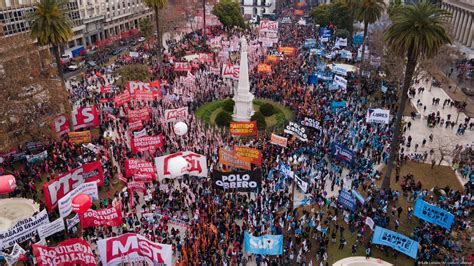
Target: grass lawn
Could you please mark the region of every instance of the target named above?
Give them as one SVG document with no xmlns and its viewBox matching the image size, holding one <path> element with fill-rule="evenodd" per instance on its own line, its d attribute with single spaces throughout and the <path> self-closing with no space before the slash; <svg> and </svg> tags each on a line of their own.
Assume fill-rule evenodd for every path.
<svg viewBox="0 0 474 266">
<path fill-rule="evenodd" d="M 433 186 L 444 187 L 447 185 L 458 190 L 462 190 L 462 186 L 458 181 L 453 170 L 449 167 L 445 166 L 436 166 L 431 170 L 431 165 L 412 162 L 408 162 L 401 167 L 401 177 L 408 174 L 413 174 L 415 177 L 415 181 L 421 180 L 423 188 L 430 190 Z M 329 266 L 341 259 L 352 256 L 351 251 L 351 246 L 355 243 L 356 235 L 352 236 L 347 225 L 344 234 L 347 244 L 343 250 L 338 250 L 339 242 L 339 231 L 336 243 L 329 243 L 328 258 Z M 395 206 L 402 206 L 403 210 L 400 219 L 400 226 L 398 232 L 410 237 L 415 226 L 419 224 L 419 219 L 415 217 L 409 222 L 406 215 L 408 206 L 414 207 L 414 202 L 408 202 L 407 198 L 401 195 Z M 414 260 L 400 253 L 396 258 L 392 256 L 392 251 L 389 247 L 389 256 L 386 256 L 379 248 L 372 247 L 372 257 L 381 259 L 396 265 L 405 266 L 414 265 Z M 371 235 L 364 238 L 363 244 L 359 246 L 358 251 L 355 256 L 365 256 L 365 246 L 370 240 Z M 391 185 L 393 189 L 401 191 L 401 187 L 399 183 L 395 183 L 395 175 L 393 173 Z M 307 255 L 307 259 L 315 258 L 314 247 L 311 253 Z M 382 178 L 376 182 L 378 186 L 381 186 Z M 362 195 L 367 196 L 364 191 L 358 190 Z M 394 230 L 391 226 L 389 229 Z M 391 224 L 393 227 L 393 220 Z"/>
</svg>

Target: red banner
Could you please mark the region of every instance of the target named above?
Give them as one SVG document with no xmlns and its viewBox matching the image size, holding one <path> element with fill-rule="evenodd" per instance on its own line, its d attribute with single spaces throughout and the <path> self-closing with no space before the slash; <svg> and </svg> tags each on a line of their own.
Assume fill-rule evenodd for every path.
<svg viewBox="0 0 474 266">
<path fill-rule="evenodd" d="M 106 93 L 110 93 L 111 91 L 111 87 L 109 86 L 102 86 L 100 90 L 100 93 L 104 94 Z"/>
<path fill-rule="evenodd" d="M 287 56 L 292 56 L 296 55 L 296 48 L 292 47 L 278 47 L 278 52 L 282 53 Z"/>
<path fill-rule="evenodd" d="M 149 121 L 151 117 L 150 116 L 149 109 L 147 108 L 141 108 L 143 109 L 133 110 L 129 110 L 128 113 L 128 118 L 129 122 L 141 121 L 145 121 L 145 122 Z"/>
<path fill-rule="evenodd" d="M 87 106 L 83 107 L 80 107 L 72 111 L 73 129 L 75 132 L 79 129 L 86 128 L 90 128 L 99 126 L 99 118 L 96 107 L 94 106 Z"/>
<path fill-rule="evenodd" d="M 131 143 L 131 149 L 133 154 L 136 154 L 140 152 L 148 151 L 152 153 L 158 149 L 161 149 L 163 146 L 163 137 L 161 134 L 153 136 L 148 136 L 137 138 L 132 138 Z"/>
<path fill-rule="evenodd" d="M 43 193 L 46 206 L 48 209 L 50 211 L 57 206 L 57 202 L 68 193 L 78 186 L 83 183 L 90 182 L 97 182 L 98 186 L 102 186 L 104 182 L 103 171 L 100 161 L 95 161 L 97 162 L 87 163 L 64 174 L 56 177 L 48 182 L 43 184 Z"/>
<path fill-rule="evenodd" d="M 222 69 L 222 77 L 225 78 L 230 78 L 235 80 L 239 80 L 240 66 L 236 66 L 231 64 L 223 64 Z"/>
<path fill-rule="evenodd" d="M 94 210 L 90 209 L 84 213 L 80 215 L 80 219 L 81 227 L 84 228 L 102 226 L 118 226 L 122 224 L 122 216 L 120 203 L 110 208 L 107 208 L 98 210 Z M 131 197 L 134 195 L 130 195 Z"/>
<path fill-rule="evenodd" d="M 191 65 L 187 62 L 175 62 L 174 65 L 174 71 L 191 71 Z"/>
<path fill-rule="evenodd" d="M 143 125 L 141 121 L 142 120 L 136 120 L 138 121 L 130 122 L 129 123 L 129 130 L 131 131 L 135 131 L 143 129 Z"/>
<path fill-rule="evenodd" d="M 118 94 L 113 98 L 114 104 L 117 107 L 124 105 L 125 103 L 129 103 L 131 99 L 130 93 L 127 91 L 122 92 L 124 93 Z"/>
<path fill-rule="evenodd" d="M 132 181 L 127 183 L 127 188 L 132 192 L 136 191 L 138 192 L 145 193 L 146 191 L 146 186 L 144 182 L 140 182 Z M 132 196 L 131 194 L 130 196 Z"/>
<path fill-rule="evenodd" d="M 201 62 L 205 62 L 212 63 L 213 61 L 213 54 L 211 53 L 208 54 L 204 53 L 199 53 L 198 56 L 198 60 Z"/>
<path fill-rule="evenodd" d="M 135 98 L 135 94 L 140 91 L 151 91 L 154 97 L 159 98 L 161 98 L 161 93 L 159 85 L 159 82 L 155 81 L 148 83 L 136 81 L 129 81 L 128 86 L 129 91 L 130 95 L 134 96 Z"/>
<path fill-rule="evenodd" d="M 155 164 L 157 168 L 158 177 L 161 179 L 168 178 L 172 177 L 169 171 L 169 161 L 173 158 L 178 156 L 182 156 L 188 163 L 187 167 L 183 173 L 183 174 L 187 174 L 195 176 L 206 177 L 208 176 L 207 160 L 206 156 L 187 151 L 179 152 L 155 158 Z"/>
<path fill-rule="evenodd" d="M 230 132 L 232 136 L 248 136 L 257 135 L 257 122 L 255 121 L 251 121 L 249 122 L 231 122 L 230 125 Z"/>
<path fill-rule="evenodd" d="M 181 107 L 183 108 L 171 109 L 166 109 L 164 114 L 166 123 L 171 122 L 182 121 L 186 121 L 189 113 L 188 112 L 188 107 Z"/>
<path fill-rule="evenodd" d="M 258 64 L 257 67 L 257 72 L 260 73 L 270 73 L 272 72 L 271 67 L 270 65 L 266 64 Z"/>
<path fill-rule="evenodd" d="M 36 265 L 40 266 L 63 265 L 71 265 L 92 266 L 96 266 L 97 262 L 95 256 L 89 243 L 82 239 L 76 238 L 72 238 L 62 242 L 58 245 L 54 247 L 50 247 L 34 244 L 32 245 L 33 253 L 35 257 L 36 261 Z"/>
<path fill-rule="evenodd" d="M 136 176 L 138 179 L 142 178 L 147 179 L 151 178 L 152 180 L 156 179 L 156 175 L 154 166 L 152 162 L 150 162 L 134 159 L 126 159 L 124 165 L 125 163 L 125 175 L 126 177 L 130 177 L 134 176 L 134 181 Z M 135 180 L 138 181 L 143 181 L 145 180 Z"/>
<path fill-rule="evenodd" d="M 133 96 L 133 97 L 135 100 L 140 101 L 152 101 L 156 98 L 155 97 L 152 91 L 140 90 L 136 90 Z"/>
<path fill-rule="evenodd" d="M 58 136 L 61 136 L 66 133 L 70 131 L 68 119 L 66 115 L 67 114 L 62 114 L 54 118 L 52 127 Z"/>
</svg>

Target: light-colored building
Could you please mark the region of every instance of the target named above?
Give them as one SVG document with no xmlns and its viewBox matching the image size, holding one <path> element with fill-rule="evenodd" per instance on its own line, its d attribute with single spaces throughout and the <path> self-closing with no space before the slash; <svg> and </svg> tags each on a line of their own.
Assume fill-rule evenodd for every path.
<svg viewBox="0 0 474 266">
<path fill-rule="evenodd" d="M 273 13 L 275 9 L 276 5 L 276 0 L 240 0 L 241 10 L 241 11 L 244 16 L 244 17 L 249 18 L 256 17 L 258 14 L 260 17 L 264 14 L 266 14 Z"/>
<path fill-rule="evenodd" d="M 153 12 L 143 4 L 143 0 L 69 0 L 68 7 L 68 14 L 73 23 L 74 38 L 70 40 L 65 48 L 70 50 L 80 47 L 84 47 L 95 44 L 96 41 L 101 40 L 113 35 L 116 35 L 134 28 L 138 28 L 138 22 L 141 18 L 153 16 Z M 39 0 L 0 0 L 0 25 L 3 27 L 0 31 L 2 36 L 10 36 L 29 31 L 29 24 L 26 18 L 27 14 L 33 10 L 33 5 Z"/>
<path fill-rule="evenodd" d="M 442 0 L 442 8 L 446 10 L 452 14 L 452 16 L 449 20 L 450 27 L 450 31 L 454 39 L 461 44 L 471 49 L 474 49 L 474 0 Z"/>
</svg>

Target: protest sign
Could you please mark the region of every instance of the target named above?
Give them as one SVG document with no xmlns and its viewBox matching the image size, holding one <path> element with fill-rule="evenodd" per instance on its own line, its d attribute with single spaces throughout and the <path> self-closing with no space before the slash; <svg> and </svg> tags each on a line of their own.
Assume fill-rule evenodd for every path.
<svg viewBox="0 0 474 266">
<path fill-rule="evenodd" d="M 316 39 L 306 39 L 304 42 L 304 48 L 308 49 L 315 48 L 316 48 L 316 43 L 317 43 Z"/>
<path fill-rule="evenodd" d="M 372 218 L 368 217 L 366 217 L 365 223 L 371 230 L 375 230 L 374 229 L 375 224 Z"/>
<path fill-rule="evenodd" d="M 142 121 L 140 120 L 136 120 L 138 121 L 130 122 L 129 125 L 129 130 L 132 131 L 141 130 L 143 127 Z"/>
<path fill-rule="evenodd" d="M 129 103 L 131 99 L 131 96 L 129 91 L 124 91 L 123 93 L 115 95 L 113 99 L 113 100 L 115 107 L 119 107 L 125 104 L 125 103 Z"/>
<path fill-rule="evenodd" d="M 90 143 L 92 139 L 91 131 L 89 130 L 85 131 L 75 132 L 68 132 L 69 141 L 75 144 Z"/>
<path fill-rule="evenodd" d="M 252 254 L 269 255 L 283 255 L 283 235 L 271 235 L 267 234 L 262 236 L 256 237 L 251 235 L 246 231 L 244 234 L 244 245 L 245 251 Z"/>
<path fill-rule="evenodd" d="M 175 62 L 174 65 L 174 71 L 191 71 L 191 64 L 190 66 L 189 62 Z"/>
<path fill-rule="evenodd" d="M 263 64 L 258 64 L 257 67 L 257 72 L 260 73 L 267 73 L 267 74 L 272 72 L 271 67 L 270 65 L 262 63 Z"/>
<path fill-rule="evenodd" d="M 162 133 L 158 135 L 150 136 L 146 136 L 138 138 L 132 137 L 131 142 L 131 148 L 132 154 L 142 153 L 143 152 L 147 151 L 151 153 L 152 153 L 158 149 L 161 149 L 163 146 L 163 138 Z"/>
<path fill-rule="evenodd" d="M 343 145 L 333 142 L 331 145 L 332 154 L 337 160 L 341 161 L 345 161 L 349 163 L 351 163 L 354 161 L 355 157 L 355 156 L 354 152 Z"/>
<path fill-rule="evenodd" d="M 234 146 L 234 150 L 236 155 L 242 157 L 250 159 L 250 162 L 258 166 L 261 166 L 262 162 L 262 152 L 259 150 L 255 148 L 253 148 L 242 146 Z"/>
<path fill-rule="evenodd" d="M 334 78 L 333 83 L 340 89 L 346 90 L 347 88 L 347 83 L 348 83 L 346 79 L 338 75 L 335 75 Z"/>
<path fill-rule="evenodd" d="M 74 226 L 80 222 L 79 214 L 76 213 L 71 219 L 66 219 L 66 221 L 67 229 L 69 230 L 74 227 Z"/>
<path fill-rule="evenodd" d="M 195 153 L 189 151 L 179 152 L 155 158 L 155 163 L 159 179 L 169 178 L 173 177 L 169 171 L 169 163 L 171 159 L 181 155 L 188 163 L 187 169 L 182 174 L 187 174 L 195 176 L 203 177 L 207 177 L 208 173 L 207 161 L 206 156 Z"/>
<path fill-rule="evenodd" d="M 379 108 L 373 109 L 375 108 L 369 108 L 368 110 L 367 108 L 366 118 L 366 122 L 369 123 L 379 123 L 388 124 L 390 119 L 390 110 L 378 109 Z"/>
<path fill-rule="evenodd" d="M 161 86 L 159 81 L 154 81 L 146 83 L 145 82 L 137 81 L 129 81 L 128 86 L 128 90 L 131 96 L 135 97 L 134 95 L 139 91 L 150 91 L 153 93 L 154 97 L 158 98 L 162 97 L 160 88 Z"/>
<path fill-rule="evenodd" d="M 271 63 L 275 63 L 274 64 L 279 62 L 280 60 L 281 59 L 277 56 L 271 55 L 269 55 L 266 57 L 266 61 Z"/>
<path fill-rule="evenodd" d="M 230 122 L 230 127 L 229 125 L 230 132 L 232 136 L 248 136 L 257 135 L 257 125 L 256 121 L 252 121 L 248 122 Z"/>
<path fill-rule="evenodd" d="M 321 130 L 320 122 L 315 119 L 310 117 L 304 117 L 303 120 L 301 120 L 300 124 L 304 126 L 314 128 L 320 130 Z"/>
<path fill-rule="evenodd" d="M 430 223 L 438 225 L 448 230 L 450 230 L 455 218 L 454 215 L 446 211 L 439 207 L 430 204 L 426 202 L 423 199 L 419 198 L 416 201 L 413 214 L 417 217 Z"/>
<path fill-rule="evenodd" d="M 346 101 L 337 101 L 333 100 L 331 103 L 330 107 L 334 109 L 345 107 L 346 107 L 347 104 Z"/>
<path fill-rule="evenodd" d="M 296 180 L 295 180 L 299 188 L 303 193 L 307 193 L 308 187 L 309 186 L 308 182 L 305 181 L 301 178 L 295 175 Z"/>
<path fill-rule="evenodd" d="M 288 134 L 292 135 L 299 139 L 299 140 L 304 142 L 308 141 L 308 137 L 305 131 L 306 131 L 305 128 L 294 122 L 292 122 L 290 121 L 288 125 L 285 127 L 284 132 Z"/>
<path fill-rule="evenodd" d="M 103 265 L 115 265 L 123 263 L 129 263 L 133 262 L 144 261 L 149 265 L 159 265 L 172 266 L 172 254 L 173 256 L 172 246 L 153 242 L 149 240 L 145 237 L 134 233 L 129 233 L 118 236 L 102 239 L 97 242 L 100 257 Z"/>
<path fill-rule="evenodd" d="M 66 265 L 96 266 L 97 262 L 95 256 L 89 243 L 85 240 L 77 238 L 72 238 L 62 242 L 58 245 L 54 247 L 48 247 L 36 244 L 32 244 L 33 253 L 35 257 L 36 261 L 36 265 L 41 266 Z"/>
<path fill-rule="evenodd" d="M 251 165 L 250 161 L 240 158 L 236 155 L 234 151 L 230 151 L 221 147 L 220 149 L 219 147 L 219 153 L 218 155 L 219 159 L 219 163 L 225 165 L 236 168 L 238 168 L 246 170 L 251 170 Z"/>
<path fill-rule="evenodd" d="M 259 27 L 259 31 L 268 31 L 277 32 L 278 30 L 278 22 L 269 20 L 261 20 L 260 23 Z"/>
<path fill-rule="evenodd" d="M 54 221 L 48 224 L 41 225 L 41 226 L 37 228 L 38 232 L 39 237 L 43 239 L 54 234 L 65 230 L 65 227 L 63 218 L 60 217 Z"/>
<path fill-rule="evenodd" d="M 222 76 L 223 78 L 227 78 L 235 80 L 237 80 L 239 79 L 240 67 L 236 65 L 228 64 L 223 64 L 222 69 Z"/>
<path fill-rule="evenodd" d="M 288 165 L 284 163 L 280 160 L 278 168 L 278 172 L 284 175 L 285 179 L 288 178 L 293 178 L 294 174 L 294 173 L 291 169 L 290 165 Z"/>
<path fill-rule="evenodd" d="M 139 176 L 149 176 L 152 180 L 156 180 L 156 176 L 155 169 L 152 162 L 149 162 L 136 159 L 126 159 L 124 163 L 125 169 L 125 175 L 126 177 Z"/>
<path fill-rule="evenodd" d="M 393 231 L 386 229 L 382 227 L 376 226 L 374 232 L 372 239 L 372 243 L 382 245 L 388 246 L 406 255 L 416 259 L 418 250 L 419 243 L 403 235 Z"/>
<path fill-rule="evenodd" d="M 131 192 L 135 192 L 146 193 L 146 186 L 144 182 L 135 181 L 131 181 L 127 183 L 127 189 L 131 191 Z"/>
<path fill-rule="evenodd" d="M 81 184 L 80 185 L 60 199 L 58 201 L 58 207 L 59 213 L 61 217 L 65 217 L 69 215 L 72 211 L 72 199 L 76 196 L 80 194 L 86 194 L 91 196 L 93 200 L 97 200 L 99 199 L 98 192 L 98 187 L 96 182 L 89 182 Z"/>
<path fill-rule="evenodd" d="M 70 131 L 68 118 L 67 118 L 66 114 L 62 114 L 58 116 L 57 116 L 54 118 L 52 127 L 56 133 L 58 137 L 59 137 L 66 133 Z"/>
<path fill-rule="evenodd" d="M 260 170 L 250 171 L 238 172 L 234 171 L 228 172 L 212 171 L 212 179 L 213 187 L 217 190 L 223 190 L 229 192 L 237 191 L 238 192 L 247 192 L 256 191 L 261 188 L 262 179 L 262 175 Z"/>
<path fill-rule="evenodd" d="M 122 214 L 120 204 L 115 205 L 115 206 L 108 208 L 98 210 L 94 210 L 90 209 L 84 213 L 79 215 L 80 219 L 80 223 L 82 228 L 95 227 L 104 225 L 105 226 L 118 226 L 122 224 Z M 133 195 L 130 196 L 133 197 Z"/>
<path fill-rule="evenodd" d="M 338 199 L 338 203 L 345 207 L 347 209 L 352 210 L 350 211 L 355 211 L 356 207 L 356 200 L 352 195 L 351 193 L 344 189 L 340 191 Z"/>
<path fill-rule="evenodd" d="M 183 107 L 181 108 L 173 109 L 169 109 L 165 110 L 164 116 L 166 124 L 167 123 L 169 122 L 186 121 L 189 114 L 188 109 L 188 107 Z"/>
<path fill-rule="evenodd" d="M 50 210 L 56 207 L 59 200 L 72 190 L 84 183 L 91 182 L 96 182 L 98 186 L 103 185 L 104 181 L 103 170 L 100 161 L 95 161 L 97 162 L 88 163 L 78 167 L 64 174 L 58 176 L 48 182 L 43 184 L 43 193 L 46 207 Z"/>
<path fill-rule="evenodd" d="M 352 195 L 362 204 L 366 203 L 365 202 L 365 199 L 359 192 L 355 190 L 351 190 Z"/>
<path fill-rule="evenodd" d="M 97 110 L 95 106 L 84 106 L 86 107 L 81 107 L 77 108 L 72 111 L 72 116 L 73 130 L 75 131 L 79 129 L 86 128 L 90 128 L 99 126 L 99 118 Z"/>
<path fill-rule="evenodd" d="M 133 134 L 134 138 L 138 138 L 142 137 L 147 136 L 147 131 L 144 127 L 142 130 L 134 132 Z"/>
<path fill-rule="evenodd" d="M 296 48 L 292 47 L 278 47 L 278 52 L 282 53 L 287 56 L 292 56 L 296 55 Z"/>
<path fill-rule="evenodd" d="M 134 94 L 133 95 L 133 99 L 137 101 L 153 101 L 155 98 L 155 96 L 152 91 L 148 90 L 136 90 Z"/>
<path fill-rule="evenodd" d="M 11 247 L 15 245 L 15 243 L 21 243 L 25 241 L 29 240 L 37 234 L 37 230 L 41 225 L 48 224 L 49 220 L 47 211 L 45 209 L 37 214 L 17 221 L 15 225 L 6 231 L 0 232 L 0 249 L 3 249 Z"/>
<path fill-rule="evenodd" d="M 43 161 L 48 158 L 48 154 L 47 150 L 43 151 L 43 152 L 32 155 L 26 155 L 25 157 L 28 163 L 31 164 L 32 164 Z"/>
<path fill-rule="evenodd" d="M 287 147 L 288 139 L 286 138 L 272 133 L 271 136 L 270 143 L 286 148 Z"/>
<path fill-rule="evenodd" d="M 151 116 L 148 108 L 144 107 L 146 108 L 143 108 L 135 110 L 129 110 L 128 113 L 128 121 L 130 122 L 141 121 L 146 122 L 150 120 Z"/>
<path fill-rule="evenodd" d="M 8 265 L 14 265 L 20 258 L 20 256 L 26 254 L 26 252 L 22 247 L 17 244 L 19 243 L 15 243 L 10 254 L 0 252 L 0 256 L 4 256 L 3 257 Z"/>
</svg>

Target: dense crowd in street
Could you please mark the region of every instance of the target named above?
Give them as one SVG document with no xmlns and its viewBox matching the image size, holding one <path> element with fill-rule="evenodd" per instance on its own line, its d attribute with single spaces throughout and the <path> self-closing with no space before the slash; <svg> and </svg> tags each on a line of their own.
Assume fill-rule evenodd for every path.
<svg viewBox="0 0 474 266">
<path fill-rule="evenodd" d="M 387 246 L 372 244 L 371 239 L 374 226 L 367 222 L 368 217 L 377 226 L 400 232 L 400 222 L 403 216 L 413 223 L 415 230 L 403 234 L 420 244 L 416 261 L 461 263 L 469 259 L 464 250 L 464 241 L 470 242 L 472 184 L 468 181 L 462 191 L 453 190 L 448 184 L 442 188 L 426 187 L 416 175 L 400 176 L 400 169 L 407 158 L 416 159 L 413 154 L 430 139 L 418 144 L 411 143 L 408 123 L 399 160 L 396 164 L 396 178 L 391 181 L 400 183 L 403 191 L 381 189 L 377 181 L 381 177 L 380 168 L 388 160 L 392 135 L 392 118 L 388 124 L 365 122 L 367 108 L 387 109 L 394 115 L 398 98 L 392 89 L 384 93 L 376 104 L 370 96 L 380 89 L 380 83 L 364 78 L 359 80 L 358 73 L 346 73 L 347 89 L 333 88 L 321 79 L 315 84 L 308 84 L 308 76 L 322 63 L 312 51 L 302 46 L 308 37 L 320 34 L 312 25 L 280 24 L 278 28 L 279 41 L 274 47 L 266 47 L 259 42 L 256 30 L 226 32 L 219 27 L 210 27 L 206 37 L 199 31 L 187 33 L 179 40 L 168 41 L 163 64 L 159 64 L 155 42 L 137 47 L 135 57 L 124 53 L 111 64 L 90 68 L 75 79 L 66 82 L 72 108 L 96 105 L 100 124 L 90 145 L 72 143 L 66 134 L 61 139 L 30 149 L 24 148 L 25 155 L 32 155 L 41 150 L 47 150 L 48 157 L 39 162 L 15 161 L 13 156 L 0 165 L 0 175 L 10 173 L 15 176 L 18 188 L 9 196 L 31 198 L 40 203 L 42 211 L 46 205 L 38 186 L 51 181 L 57 176 L 94 161 L 101 161 L 106 195 L 92 209 L 110 208 L 120 203 L 123 224 L 118 226 L 74 227 L 67 230 L 68 238 L 81 236 L 94 246 L 94 254 L 100 255 L 95 249 L 97 241 L 131 232 L 139 234 L 153 242 L 172 245 L 176 265 L 241 265 L 253 260 L 258 265 L 328 265 L 334 248 L 351 250 L 351 254 L 371 257 L 374 249 L 381 249 L 392 262 L 404 254 Z M 248 40 L 248 49 L 251 91 L 258 98 L 267 98 L 286 106 L 295 114 L 294 120 L 299 122 L 310 116 L 318 122 L 316 126 L 307 128 L 308 141 L 280 133 L 288 138 L 288 146 L 284 148 L 270 143 L 271 132 L 262 132 L 255 138 L 245 139 L 231 136 L 227 129 L 210 126 L 196 117 L 195 110 L 204 103 L 233 96 L 238 81 L 223 78 L 218 70 L 223 64 L 238 63 L 241 36 Z M 183 176 L 176 179 L 161 179 L 153 172 L 154 181 L 146 183 L 146 191 L 112 190 L 118 184 L 125 186 L 134 179 L 127 172 L 127 164 L 132 160 L 151 163 L 155 172 L 154 158 L 174 153 L 188 151 L 205 156 L 209 173 L 226 168 L 219 162 L 219 148 L 230 149 L 237 145 L 259 149 L 262 154 L 262 167 L 252 165 L 252 170 L 261 168 L 261 187 L 256 191 L 246 193 L 216 189 L 210 177 Z M 157 81 L 154 91 L 158 96 L 151 100 L 131 100 L 119 105 L 115 100 L 128 91 L 127 83 L 117 74 L 122 67 L 133 64 L 144 64 L 148 66 L 152 82 Z M 244 247 L 244 231 L 256 237 L 267 235 L 284 235 L 283 256 L 252 255 Z M 419 198 L 456 216 L 450 230 L 414 217 L 413 203 Z M 455 127 L 453 134 L 461 134 L 474 128 L 468 119 L 455 125 L 452 117 L 441 118 L 439 114 L 427 114 L 427 126 Z M 187 134 L 179 137 L 165 117 L 165 110 L 183 108 L 189 109 L 183 120 L 188 126 Z M 272 67 L 271 73 L 256 73 L 257 65 L 266 61 L 267 55 L 277 53 L 276 46 L 295 47 L 296 55 L 284 55 Z M 161 147 L 137 152 L 132 145 L 138 131 L 149 137 L 162 135 Z M 185 56 L 200 53 L 212 54 L 212 61 L 193 61 L 191 72 L 175 71 L 174 65 Z M 351 210 L 339 202 L 338 195 L 343 190 L 363 195 Z M 472 161 L 452 162 L 463 176 L 472 176 Z M 351 151 L 353 158 L 342 161 L 333 151 L 336 144 Z M 30 245 L 40 240 L 34 238 L 20 244 L 28 252 L 26 263 L 32 265 L 34 257 Z M 229 50 L 226 57 L 211 47 L 209 40 L 221 37 L 220 43 Z M 297 184 L 298 201 L 292 191 L 297 175 L 308 187 L 304 190 Z M 58 243 L 65 239 L 65 233 L 58 233 L 49 238 L 51 243 Z M 134 112 L 143 117 L 137 128 L 129 117 Z M 334 38 L 322 48 L 329 52 L 336 50 Z M 296 20 L 289 10 L 278 15 Z M 59 217 L 55 210 L 48 213 L 51 221 Z M 399 203 L 402 197 L 410 202 L 407 208 Z M 356 55 L 358 48 L 345 48 Z M 325 60 L 328 64 L 322 71 L 329 71 L 330 60 Z M 350 64 L 356 61 L 354 57 L 344 62 Z M 427 153 L 421 161 L 432 158 Z"/>
</svg>

